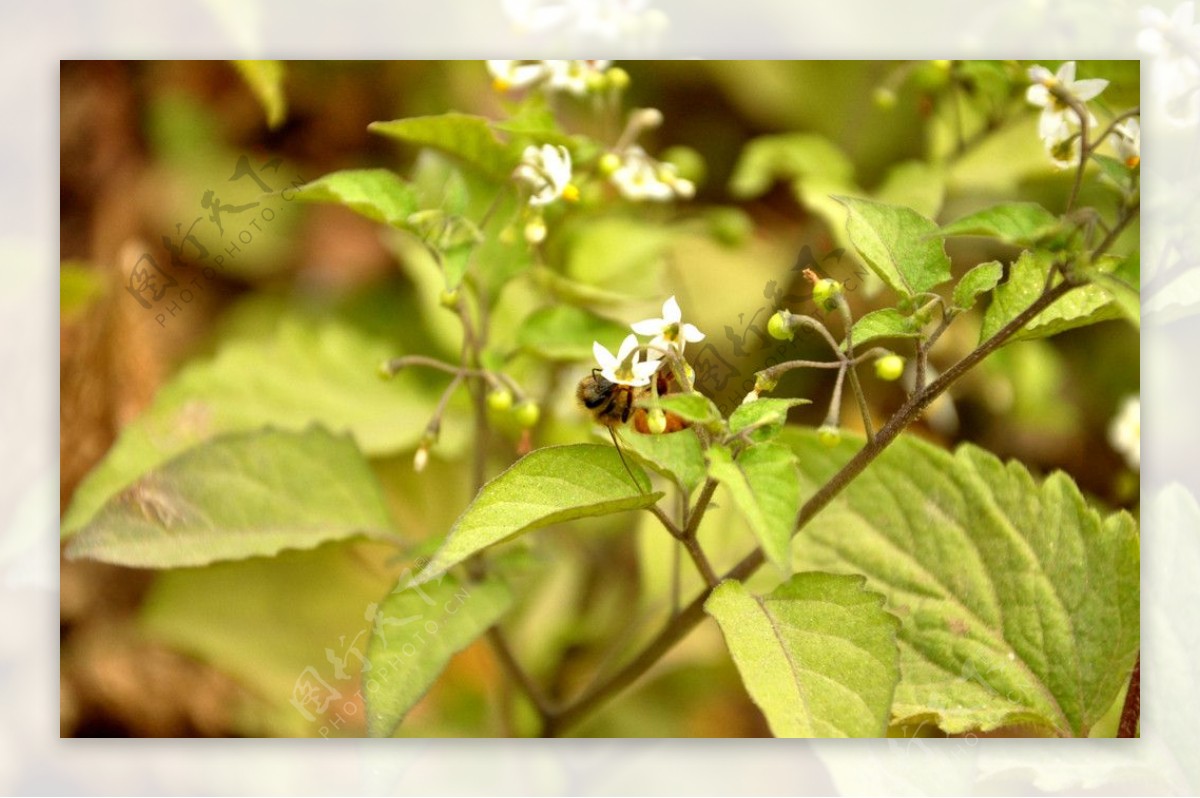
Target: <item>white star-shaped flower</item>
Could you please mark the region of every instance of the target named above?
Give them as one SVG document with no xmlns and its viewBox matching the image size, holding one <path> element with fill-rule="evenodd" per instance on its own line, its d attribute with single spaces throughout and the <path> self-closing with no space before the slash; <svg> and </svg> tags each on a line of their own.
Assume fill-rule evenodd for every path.
<svg viewBox="0 0 1200 798">
<path fill-rule="evenodd" d="M 486 64 L 489 72 L 492 76 L 495 88 L 500 91 L 507 91 L 523 89 L 536 84 L 550 77 L 551 71 L 548 61 L 522 60 L 487 60 Z"/>
<path fill-rule="evenodd" d="M 676 167 L 672 164 L 659 162 L 647 155 L 641 147 L 635 145 L 627 148 L 620 156 L 620 165 L 610 174 L 610 179 L 625 199 L 632 201 L 668 201 L 678 198 L 690 199 L 695 194 L 695 185 L 689 180 L 678 177 Z"/>
<path fill-rule="evenodd" d="M 1056 87 L 1082 103 L 1097 97 L 1108 85 L 1108 81 L 1103 79 L 1091 79 L 1075 80 L 1076 65 L 1073 60 L 1062 64 L 1054 75 L 1039 64 L 1029 68 L 1028 74 L 1033 84 L 1027 89 L 1026 98 L 1030 104 L 1043 108 L 1038 127 L 1039 136 L 1048 146 L 1053 142 L 1060 142 L 1070 135 L 1070 126 L 1078 122 L 1072 109 L 1051 90 Z M 1089 125 L 1094 126 L 1096 121 L 1089 113 Z"/>
<path fill-rule="evenodd" d="M 1117 124 L 1114 128 L 1113 134 L 1114 140 L 1114 146 L 1121 161 L 1130 169 L 1136 168 L 1140 162 L 1140 121 L 1135 117 Z"/>
<path fill-rule="evenodd" d="M 681 309 L 675 297 L 671 296 L 663 305 L 661 318 L 648 319 L 634 323 L 631 327 L 638 335 L 655 336 L 648 345 L 652 351 L 656 350 L 666 352 L 669 347 L 673 347 L 681 354 L 686 344 L 702 341 L 706 336 L 693 324 L 683 323 Z"/>
<path fill-rule="evenodd" d="M 593 343 L 593 352 L 604 378 L 613 383 L 635 387 L 647 386 L 651 378 L 659 368 L 661 361 L 653 357 L 643 362 L 639 362 L 640 354 L 639 345 L 635 336 L 631 334 L 624 339 L 615 356 L 608 349 L 598 342 Z"/>
<path fill-rule="evenodd" d="M 572 167 L 570 154 L 565 147 L 547 144 L 539 148 L 531 144 L 524 150 L 521 163 L 516 167 L 513 174 L 516 179 L 528 186 L 531 191 L 529 202 L 534 206 L 544 206 L 560 198 L 571 183 Z"/>
</svg>

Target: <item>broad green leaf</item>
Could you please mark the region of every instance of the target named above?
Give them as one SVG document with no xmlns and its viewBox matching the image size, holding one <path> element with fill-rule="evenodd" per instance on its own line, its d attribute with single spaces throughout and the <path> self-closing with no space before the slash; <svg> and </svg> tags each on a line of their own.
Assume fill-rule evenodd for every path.
<svg viewBox="0 0 1200 798">
<path fill-rule="evenodd" d="M 852 329 L 852 339 L 855 347 L 859 348 L 876 340 L 890 338 L 916 338 L 921 336 L 921 329 L 914 319 L 893 308 L 883 308 L 866 314 L 856 321 Z"/>
<path fill-rule="evenodd" d="M 719 409 L 708 397 L 696 392 L 684 394 L 670 394 L 659 397 L 659 406 L 664 410 L 672 413 L 687 421 L 699 424 L 708 424 L 718 422 L 723 418 Z"/>
<path fill-rule="evenodd" d="M 537 309 L 524 320 L 517 334 L 517 342 L 524 349 L 551 360 L 590 360 L 593 356 L 592 346 L 595 341 L 607 342 L 621 340 L 629 330 L 627 326 L 597 315 L 587 310 L 562 304 Z"/>
<path fill-rule="evenodd" d="M 730 580 L 719 585 L 705 603 L 705 610 L 717 620 L 749 695 L 765 715 L 773 734 L 778 737 L 885 737 L 893 693 L 899 677 L 895 618 L 883 609 L 881 595 L 865 590 L 863 578 L 813 572 L 796 575 L 764 597 L 753 596 L 741 582 Z"/>
<path fill-rule="evenodd" d="M 1136 522 L 1125 512 L 1103 517 L 1091 507 L 1068 477 L 1059 472 L 1038 483 L 1020 463 L 1004 463 L 981 449 L 965 444 L 953 454 L 903 435 L 800 532 L 794 549 L 796 569 L 821 569 L 866 575 L 870 587 L 887 595 L 889 609 L 900 617 L 901 677 L 892 712 L 896 724 L 935 723 L 946 732 L 986 731 L 1014 724 L 1031 724 L 1058 735 L 1083 736 L 1112 703 L 1130 673 L 1139 645 L 1139 542 Z M 786 431 L 781 439 L 793 445 L 805 486 L 823 485 L 862 445 L 862 440 L 844 440 L 836 449 L 823 448 L 812 432 Z"/>
<path fill-rule="evenodd" d="M 274 555 L 285 549 L 309 549 L 327 541 L 363 534 L 386 533 L 390 525 L 382 494 L 368 464 L 349 437 L 336 437 L 318 426 L 301 433 L 273 430 L 225 436 L 196 447 L 161 465 L 110 500 L 90 523 L 71 538 L 65 553 L 70 558 L 85 558 L 132 567 L 169 568 L 203 565 L 219 561 Z"/>
<path fill-rule="evenodd" d="M 1128 256 L 1111 272 L 1098 272 L 1092 275 L 1093 282 L 1109 294 L 1116 308 L 1136 327 L 1140 327 L 1140 253 L 1134 252 Z"/>
<path fill-rule="evenodd" d="M 1043 291 L 1053 255 L 1047 252 L 1026 250 L 1011 267 L 1008 279 L 994 291 L 992 301 L 985 315 L 979 340 L 984 342 L 1031 305 Z M 1108 291 L 1099 285 L 1092 283 L 1074 289 L 1054 303 L 1028 323 L 1023 330 L 1012 337 L 1008 341 L 1025 340 L 1046 337 L 1079 327 L 1121 317 L 1121 311 Z M 1105 273 L 1106 269 L 1100 266 L 1100 273 Z M 1111 270 L 1112 263 L 1108 262 L 1107 270 Z"/>
<path fill-rule="evenodd" d="M 704 453 L 695 431 L 689 428 L 666 434 L 643 434 L 631 429 L 621 432 L 621 440 L 627 451 L 645 465 L 680 484 L 688 495 L 706 478 Z"/>
<path fill-rule="evenodd" d="M 926 292 L 951 278 L 951 268 L 941 240 L 937 236 L 938 226 L 912 209 L 849 196 L 833 197 L 846 207 L 848 213 L 846 228 L 851 242 L 865 263 L 894 290 L 905 296 Z"/>
<path fill-rule="evenodd" d="M 658 289 L 657 275 L 668 247 L 674 239 L 674 234 L 663 224 L 635 218 L 610 217 L 601 219 L 590 218 L 569 228 L 566 244 L 567 248 L 565 277 L 584 285 L 594 287 L 629 297 L 654 294 Z"/>
<path fill-rule="evenodd" d="M 390 736 L 442 672 L 453 655 L 465 648 L 497 622 L 511 606 L 512 596 L 507 586 L 495 576 L 476 583 L 463 583 L 447 574 L 441 579 L 423 586 L 412 586 L 403 578 L 378 607 L 374 621 L 374 631 L 368 644 L 362 686 L 366 702 L 368 733 L 374 737 Z"/>
<path fill-rule="evenodd" d="M 341 204 L 370 219 L 397 227 L 406 227 L 409 223 L 409 217 L 417 211 L 419 206 L 415 190 L 409 183 L 390 170 L 379 168 L 337 171 L 305 184 L 297 189 L 294 198 L 304 202 L 312 202 Z"/>
<path fill-rule="evenodd" d="M 222 562 L 203 567 L 171 569 L 157 573 L 141 606 L 137 630 L 147 638 L 179 650 L 237 679 L 246 689 L 232 707 L 237 731 L 253 737 L 360 736 L 366 733 L 362 716 L 349 717 L 341 710 L 360 688 L 359 671 L 368 645 L 374 608 L 396 580 L 395 569 L 380 567 L 396 557 L 395 547 L 373 541 L 355 540 L 325 544 L 313 550 L 287 550 L 274 557 Z M 344 722 L 333 725 L 340 713 Z"/>
<path fill-rule="evenodd" d="M 953 303 L 955 307 L 965 311 L 973 307 L 981 294 L 986 293 L 994 289 L 1003 276 L 1003 266 L 998 260 L 977 265 L 961 277 L 955 287 L 953 295 Z"/>
<path fill-rule="evenodd" d="M 788 399 L 761 397 L 755 401 L 739 405 L 729 416 L 729 431 L 735 434 L 753 425 L 761 425 L 761 429 L 751 435 L 756 440 L 760 439 L 757 433 L 762 432 L 762 439 L 774 436 L 782 427 L 786 421 L 788 411 L 793 407 L 812 403 L 806 399 Z"/>
<path fill-rule="evenodd" d="M 853 175 L 853 163 L 843 151 L 823 136 L 810 133 L 788 133 L 763 136 L 753 140 L 744 148 L 734 168 L 729 185 L 730 192 L 736 199 L 750 199 L 765 193 L 775 181 L 790 181 L 812 177 L 844 183 L 850 181 Z"/>
<path fill-rule="evenodd" d="M 426 583 L 479 551 L 534 529 L 579 518 L 598 516 L 647 507 L 655 503 L 664 494 L 650 492 L 650 482 L 639 466 L 622 460 L 619 452 L 612 446 L 580 444 L 538 449 L 527 455 L 483 487 L 452 528 L 444 544 L 415 580 L 417 584 Z M 636 486 L 626 469 L 628 464 L 636 478 Z"/>
<path fill-rule="evenodd" d="M 763 443 L 746 448 L 735 461 L 729 449 L 723 446 L 713 446 L 708 450 L 709 474 L 727 488 L 739 510 L 760 542 L 769 560 L 786 573 L 791 571 L 790 541 L 800 503 L 800 487 L 797 476 L 795 455 L 786 447 L 775 443 Z"/>
<path fill-rule="evenodd" d="M 994 238 L 1007 243 L 1020 246 L 1031 246 L 1059 226 L 1059 219 L 1039 204 L 1030 202 L 1011 202 L 996 205 L 963 217 L 942 227 L 940 233 L 944 236 L 980 236 Z"/>
<path fill-rule="evenodd" d="M 496 137 L 487 118 L 452 112 L 442 115 L 418 117 L 382 122 L 373 122 L 367 127 L 371 131 L 415 145 L 432 148 L 450 155 L 475 168 L 493 180 L 505 180 L 517 162 L 509 156 L 506 146 Z"/>
<path fill-rule="evenodd" d="M 266 115 L 268 127 L 273 130 L 279 127 L 285 119 L 287 112 L 287 103 L 283 85 L 287 69 L 282 61 L 274 60 L 234 60 L 233 64 L 262 106 Z"/>
<path fill-rule="evenodd" d="M 162 463 L 193 445 L 222 433 L 254 430 L 266 426 L 299 431 L 316 422 L 336 432 L 350 432 L 363 452 L 371 456 L 391 453 L 416 444 L 422 434 L 437 397 L 424 389 L 416 374 L 403 372 L 388 382 L 378 377 L 379 364 L 397 353 L 386 341 L 371 337 L 335 318 L 314 319 L 297 315 L 281 317 L 272 336 L 226 342 L 212 359 L 194 361 L 157 392 L 152 406 L 125 428 L 106 456 L 79 485 L 62 523 L 64 536 L 80 529 L 110 498 Z M 441 446 L 454 444 L 456 433 L 447 425 Z"/>
</svg>

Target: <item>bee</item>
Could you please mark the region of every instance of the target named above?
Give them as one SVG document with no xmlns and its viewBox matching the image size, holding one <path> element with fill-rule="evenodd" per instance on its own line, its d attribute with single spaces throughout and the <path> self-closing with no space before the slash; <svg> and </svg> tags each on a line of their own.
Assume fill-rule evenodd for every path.
<svg viewBox="0 0 1200 798">
<path fill-rule="evenodd" d="M 632 419 L 634 427 L 638 432 L 649 434 L 646 409 L 638 404 L 651 396 L 650 386 L 636 387 L 612 382 L 602 376 L 600 369 L 593 369 L 590 375 L 584 377 L 577 386 L 576 395 L 579 402 L 589 411 L 596 422 L 612 430 L 628 423 Z M 666 433 L 677 431 L 688 425 L 683 419 L 671 413 L 666 413 Z M 672 379 L 665 368 L 656 375 L 659 395 L 665 395 L 669 390 Z"/>
</svg>

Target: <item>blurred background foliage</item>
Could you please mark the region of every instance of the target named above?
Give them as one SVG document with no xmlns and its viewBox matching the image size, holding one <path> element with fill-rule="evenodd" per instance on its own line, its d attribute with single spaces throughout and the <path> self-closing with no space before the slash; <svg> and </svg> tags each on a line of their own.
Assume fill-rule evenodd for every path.
<svg viewBox="0 0 1200 798">
<path fill-rule="evenodd" d="M 143 417 L 144 449 L 177 450 L 216 431 L 321 418 L 349 427 L 373 461 L 398 527 L 415 548 L 406 559 L 379 543 L 343 542 L 281 556 L 156 573 L 67 560 L 62 563 L 62 735 L 363 735 L 364 719 L 357 678 L 372 607 L 428 541 L 444 534 L 469 500 L 466 398 L 455 399 L 427 471 L 413 474 L 412 451 L 446 380 L 439 374 L 412 374 L 382 388 L 368 384 L 380 359 L 405 352 L 455 356 L 455 323 L 437 304 L 441 278 L 417 247 L 341 206 L 282 203 L 274 219 L 251 231 L 231 212 L 226 235 L 198 239 L 215 254 L 243 230 L 251 235 L 220 274 L 199 279 L 174 313 L 143 309 L 124 288 L 140 254 L 170 263 L 162 238 L 180 239 L 211 189 L 224 204 L 259 200 L 249 181 L 229 183 L 243 155 L 257 167 L 277 158 L 272 187 L 348 168 L 383 167 L 424 180 L 433 194 L 458 191 L 442 166 L 367 130 L 369 122 L 457 110 L 499 118 L 507 102 L 491 90 L 482 62 L 287 62 L 280 95 L 259 84 L 252 69 L 225 62 L 63 62 L 61 72 L 61 507 L 131 421 Z M 776 296 L 803 288 L 795 263 L 804 246 L 848 287 L 856 315 L 888 303 L 850 258 L 822 261 L 845 240 L 829 193 L 861 194 L 909 204 L 942 223 L 1002 200 L 1033 200 L 1061 213 L 1072 177 L 1051 168 L 1036 136 L 1036 113 L 1022 103 L 1024 65 L 1006 62 L 679 62 L 628 62 L 630 106 L 660 108 L 666 120 L 643 144 L 700 177 L 697 198 L 675 209 L 649 208 L 564 230 L 552 242 L 573 284 L 619 323 L 653 316 L 672 293 L 738 374 L 713 397 L 726 409 L 747 391 L 741 382 L 783 346 L 790 357 L 823 357 L 811 339 L 782 345 L 762 335 Z M 1123 396 L 1138 392 L 1138 331 L 1117 320 L 1003 349 L 936 405 L 916 432 L 948 446 L 971 440 L 1040 472 L 1065 469 L 1099 505 L 1134 507 L 1137 485 L 1104 433 Z M 572 695 L 641 640 L 628 623 L 648 634 L 667 612 L 673 546 L 648 515 L 619 516 L 577 524 L 574 535 L 537 534 L 514 594 L 522 598 L 508 625 L 520 656 L 556 696 Z M 607 736 L 755 736 L 769 733 L 741 686 L 714 624 L 706 624 L 578 733 Z M 464 650 L 399 730 L 402 736 L 458 736 L 520 729 L 530 718 L 500 716 L 501 672 L 485 645 Z M 574 406 L 571 389 L 589 366 L 564 360 L 546 376 L 519 354 L 507 365 L 549 402 L 531 441 L 503 428 L 490 453 L 493 475 L 527 446 L 587 439 L 589 422 Z M 792 371 L 775 394 L 813 399 L 791 413 L 795 423 L 819 425 L 832 387 L 828 374 Z M 1112 80 L 1100 104 L 1118 110 L 1137 104 L 1137 62 L 1082 62 L 1080 75 Z M 340 694 L 323 715 L 306 717 L 288 702 L 308 668 L 330 681 L 336 659 L 344 677 L 331 685 Z M 534 310 L 530 281 L 516 280 L 498 310 L 497 335 L 521 343 L 521 320 Z M 728 566 L 754 543 L 731 512 L 710 545 L 715 567 Z M 764 150 L 764 169 L 735 170 L 750 141 L 777 134 L 803 137 L 804 146 L 778 157 Z M 1016 254 L 993 242 L 959 238 L 947 244 L 958 275 L 980 262 Z M 956 323 L 935 350 L 934 365 L 951 363 L 975 346 L 979 317 Z M 903 387 L 866 377 L 874 414 L 881 420 L 903 401 Z M 557 108 L 570 129 L 603 137 L 586 106 L 567 97 Z M 1117 194 L 1090 178 L 1080 202 L 1110 211 Z M 178 375 L 182 384 L 164 400 L 158 389 Z M 948 87 L 952 68 L 970 89 Z M 1001 120 L 981 136 L 992 112 Z"/>
</svg>

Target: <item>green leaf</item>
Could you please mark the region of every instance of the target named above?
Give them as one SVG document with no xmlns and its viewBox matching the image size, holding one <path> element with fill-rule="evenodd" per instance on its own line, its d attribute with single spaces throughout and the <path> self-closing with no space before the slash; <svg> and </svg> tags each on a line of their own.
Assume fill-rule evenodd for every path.
<svg viewBox="0 0 1200 798">
<path fill-rule="evenodd" d="M 233 64 L 262 106 L 266 114 L 268 127 L 273 131 L 282 124 L 287 115 L 287 103 L 283 85 L 286 74 L 284 62 L 276 60 L 234 60 Z"/>
<path fill-rule="evenodd" d="M 838 196 L 833 198 L 847 208 L 848 213 L 846 229 L 851 242 L 865 263 L 882 279 L 898 293 L 907 296 L 926 292 L 951 278 L 951 267 L 941 240 L 937 238 L 938 226 L 912 209 L 849 196 Z"/>
<path fill-rule="evenodd" d="M 1030 202 L 1013 202 L 999 204 L 965 216 L 942 227 L 940 233 L 944 236 L 980 236 L 994 238 L 1007 243 L 1020 246 L 1032 246 L 1059 225 L 1059 219 L 1039 204 Z"/>
<path fill-rule="evenodd" d="M 766 439 L 774 436 L 784 426 L 789 408 L 812 403 L 808 400 L 795 398 L 787 399 L 764 397 L 751 402 L 739 405 L 731 414 L 729 418 L 730 432 L 736 434 L 753 425 L 761 425 L 761 428 L 751 435 L 754 440 Z"/>
<path fill-rule="evenodd" d="M 979 341 L 985 341 L 1031 305 L 1043 291 L 1054 254 L 1048 252 L 1026 250 L 1011 267 L 1008 280 L 996 289 L 984 318 Z M 1046 337 L 1072 329 L 1121 317 L 1121 311 L 1106 289 L 1093 283 L 1072 290 L 1030 321 L 1023 330 L 1010 338 L 1008 342 Z"/>
<path fill-rule="evenodd" d="M 285 549 L 309 549 L 327 541 L 385 532 L 391 527 L 380 490 L 368 464 L 348 437 L 336 437 L 316 426 L 300 434 L 275 430 L 225 436 L 191 449 L 141 477 L 134 484 L 110 500 L 89 524 L 72 537 L 65 552 L 70 559 L 85 558 L 131 567 L 168 568 L 205 565 L 213 562 L 274 555 Z"/>
<path fill-rule="evenodd" d="M 1141 298 L 1140 293 L 1140 254 L 1136 251 L 1124 259 L 1112 272 L 1097 272 L 1090 277 L 1094 283 L 1108 293 L 1118 311 L 1136 327 L 1140 327 Z"/>
<path fill-rule="evenodd" d="M 774 443 L 763 443 L 746 448 L 735 461 L 728 447 L 714 446 L 708 450 L 709 474 L 727 488 L 739 510 L 760 542 L 769 560 L 786 573 L 791 571 L 790 543 L 795 520 L 800 504 L 800 487 L 798 482 L 795 456 L 787 447 Z"/>
<path fill-rule="evenodd" d="M 825 137 L 810 133 L 789 133 L 763 136 L 755 139 L 746 146 L 735 165 L 729 184 L 731 195 L 740 200 L 753 198 L 764 194 L 774 182 L 810 178 L 842 183 L 851 181 L 853 176 L 853 163 L 843 151 Z"/>
<path fill-rule="evenodd" d="M 517 334 L 518 344 L 524 349 L 547 359 L 564 361 L 589 360 L 593 357 L 592 345 L 596 341 L 619 341 L 627 332 L 627 326 L 597 315 L 587 310 L 562 304 L 537 309 L 524 320 Z"/>
<path fill-rule="evenodd" d="M 565 277 L 580 284 L 627 296 L 643 296 L 655 294 L 659 290 L 657 276 L 668 247 L 676 237 L 665 225 L 645 219 L 611 217 L 597 219 L 593 217 L 568 228 Z"/>
<path fill-rule="evenodd" d="M 488 120 L 483 117 L 453 112 L 441 115 L 418 117 L 382 122 L 373 122 L 368 126 L 368 130 L 415 145 L 431 148 L 455 157 L 494 180 L 505 180 L 515 165 L 515 160 L 510 157 L 505 146 L 495 135 Z"/>
<path fill-rule="evenodd" d="M 82 481 L 62 522 L 64 536 L 78 530 L 115 494 L 131 486 L 141 476 L 185 449 L 221 433 L 248 431 L 267 426 L 298 431 L 315 423 L 337 432 L 351 432 L 362 451 L 369 455 L 389 454 L 417 443 L 437 397 L 424 390 L 415 373 L 401 373 L 388 382 L 378 378 L 378 365 L 395 353 L 393 346 L 335 318 L 315 319 L 299 314 L 279 318 L 273 336 L 231 341 L 220 348 L 213 359 L 194 361 L 158 391 L 150 408 L 127 426 L 103 460 Z M 453 430 L 448 427 L 443 434 L 443 447 L 452 442 Z"/>
<path fill-rule="evenodd" d="M 706 396 L 697 392 L 682 394 L 672 394 L 660 396 L 658 401 L 661 408 L 665 411 L 673 413 L 686 421 L 703 425 L 719 422 L 723 419 L 719 408 Z"/>
<path fill-rule="evenodd" d="M 374 620 L 374 631 L 368 644 L 363 679 L 363 691 L 366 702 L 368 733 L 374 737 L 391 736 L 409 711 L 425 694 L 444 669 L 453 655 L 465 648 L 497 622 L 513 603 L 508 586 L 493 576 L 477 583 L 463 583 L 447 574 L 438 581 L 421 586 L 412 585 L 404 577 L 380 605 Z"/>
<path fill-rule="evenodd" d="M 863 588 L 863 578 L 813 572 L 796 575 L 762 598 L 752 595 L 741 582 L 729 580 L 718 586 L 705 603 L 705 610 L 717 620 L 749 695 L 763 712 L 775 737 L 883 737 L 886 732 L 891 701 L 899 676 L 897 661 L 896 619 L 882 608 L 882 597 Z"/>
<path fill-rule="evenodd" d="M 688 429 L 665 434 L 643 434 L 631 429 L 622 432 L 621 439 L 627 451 L 644 464 L 679 484 L 688 495 L 707 477 L 704 455 L 699 439 L 693 429 Z"/>
<path fill-rule="evenodd" d="M 619 452 L 611 446 L 580 444 L 538 449 L 519 460 L 507 470 L 485 485 L 453 526 L 444 544 L 415 580 L 417 584 L 426 583 L 479 551 L 534 529 L 580 518 L 598 516 L 647 507 L 655 503 L 663 494 L 649 492 L 650 484 L 646 474 L 635 464 L 628 464 L 636 477 L 637 485 L 633 483 Z"/>
<path fill-rule="evenodd" d="M 1130 185 L 1133 171 L 1119 159 L 1104 155 L 1093 154 L 1092 157 L 1098 165 L 1102 174 L 1120 188 L 1125 189 Z"/>
<path fill-rule="evenodd" d="M 894 338 L 916 338 L 921 336 L 920 327 L 912 317 L 905 315 L 895 308 L 884 308 L 866 314 L 856 321 L 852 329 L 854 347 L 860 347 L 879 339 Z"/>
<path fill-rule="evenodd" d="M 946 178 L 944 169 L 938 165 L 932 165 L 923 161 L 906 161 L 895 165 L 889 169 L 882 183 L 874 194 L 874 198 L 881 202 L 911 208 L 927 218 L 935 218 L 941 210 L 946 190 Z"/>
<path fill-rule="evenodd" d="M 410 216 L 417 211 L 419 206 L 415 190 L 409 183 L 390 170 L 380 168 L 337 171 L 305 184 L 296 190 L 295 199 L 305 202 L 341 204 L 370 219 L 397 227 L 406 227 Z"/>
<path fill-rule="evenodd" d="M 979 296 L 994 289 L 1003 276 L 1003 266 L 998 260 L 977 265 L 961 277 L 954 290 L 953 299 L 954 306 L 962 310 L 969 310 L 974 306 Z"/>
<path fill-rule="evenodd" d="M 1006 463 L 968 444 L 951 454 L 917 439 L 903 435 L 800 532 L 794 549 L 796 568 L 858 573 L 888 598 L 888 608 L 900 617 L 901 679 L 892 708 L 894 723 L 933 722 L 950 734 L 1030 723 L 1055 734 L 1083 736 L 1110 706 L 1130 672 L 1139 647 L 1139 542 L 1136 522 L 1126 512 L 1103 517 L 1091 507 L 1068 477 L 1057 472 L 1039 484 L 1019 462 Z M 813 433 L 788 430 L 783 437 L 796 452 L 805 487 L 823 485 L 863 445 L 861 440 L 845 440 L 835 449 L 824 448 Z"/>
</svg>

